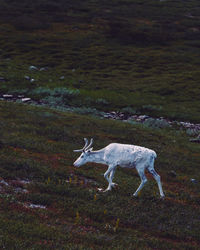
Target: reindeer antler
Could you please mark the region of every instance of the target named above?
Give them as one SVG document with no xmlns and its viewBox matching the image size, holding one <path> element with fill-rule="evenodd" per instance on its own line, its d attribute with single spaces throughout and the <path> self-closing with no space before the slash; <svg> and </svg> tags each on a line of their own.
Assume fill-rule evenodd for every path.
<svg viewBox="0 0 200 250">
<path fill-rule="evenodd" d="M 93 139 L 92 137 L 89 144 L 85 149 L 85 151 L 90 149 L 93 143 Z"/>
<path fill-rule="evenodd" d="M 85 144 L 83 148 L 82 149 L 74 150 L 72 151 L 77 152 L 81 152 L 85 151 L 88 146 L 88 139 L 86 138 L 84 138 Z M 91 142 L 90 143 L 91 145 Z"/>
</svg>

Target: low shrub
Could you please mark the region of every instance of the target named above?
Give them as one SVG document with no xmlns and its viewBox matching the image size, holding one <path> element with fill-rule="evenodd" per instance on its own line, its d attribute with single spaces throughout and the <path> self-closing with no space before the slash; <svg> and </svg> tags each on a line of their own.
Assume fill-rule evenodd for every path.
<svg viewBox="0 0 200 250">
<path fill-rule="evenodd" d="M 78 108 L 73 108 L 73 112 L 74 111 L 79 114 L 89 114 L 97 116 L 103 115 L 105 113 L 100 111 L 99 111 L 94 108 L 84 107 L 80 107 Z"/>
<path fill-rule="evenodd" d="M 195 136 L 199 135 L 200 131 L 198 129 L 192 128 L 190 128 L 186 130 L 186 133 L 190 136 Z"/>
<path fill-rule="evenodd" d="M 163 128 L 170 127 L 169 123 L 165 120 L 163 119 L 159 119 L 149 118 L 145 120 L 143 124 L 148 127 L 157 128 Z"/>
<path fill-rule="evenodd" d="M 42 97 L 46 96 L 63 97 L 68 98 L 72 98 L 78 96 L 80 93 L 80 91 L 76 89 L 70 89 L 62 87 L 52 89 L 43 87 L 39 87 L 35 89 L 31 91 L 30 90 L 30 94 Z"/>
<path fill-rule="evenodd" d="M 34 95 L 42 97 L 46 96 L 51 95 L 52 92 L 51 89 L 43 87 L 39 87 L 29 92 L 29 94 L 33 95 L 36 96 Z"/>
<path fill-rule="evenodd" d="M 98 98 L 96 101 L 96 104 L 105 105 L 109 105 L 109 102 L 106 100 L 102 98 Z"/>
<path fill-rule="evenodd" d="M 149 105 L 143 105 L 142 108 L 146 111 L 158 111 L 162 110 L 162 106 L 160 106 L 148 104 Z"/>
<path fill-rule="evenodd" d="M 123 107 L 121 111 L 126 114 L 133 114 L 131 115 L 137 114 L 137 111 L 134 109 L 130 107 L 125 107 L 124 109 Z"/>
<path fill-rule="evenodd" d="M 62 96 L 64 98 L 68 98 L 68 99 L 76 97 L 80 94 L 80 91 L 76 89 L 59 88 L 58 88 L 56 88 L 52 91 L 51 95 L 56 96 Z"/>
<path fill-rule="evenodd" d="M 40 100 L 46 104 L 50 105 L 51 106 L 60 106 L 64 105 L 63 100 L 63 98 L 62 97 L 48 96 Z"/>
<path fill-rule="evenodd" d="M 57 88 L 51 89 L 43 87 L 39 87 L 29 92 L 30 95 L 37 99 L 39 99 L 46 104 L 53 106 L 61 106 L 68 105 L 69 100 L 71 100 L 76 97 L 79 96 L 80 92 L 80 91 L 75 89 L 61 88 Z"/>
</svg>

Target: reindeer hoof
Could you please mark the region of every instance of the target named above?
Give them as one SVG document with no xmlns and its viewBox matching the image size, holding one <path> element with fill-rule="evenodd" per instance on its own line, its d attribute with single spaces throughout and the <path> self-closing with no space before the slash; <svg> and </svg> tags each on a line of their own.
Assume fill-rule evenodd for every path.
<svg viewBox="0 0 200 250">
<path fill-rule="evenodd" d="M 103 191 L 104 193 L 108 191 L 111 191 L 111 189 L 107 189 L 109 188 L 106 189 Z"/>
<path fill-rule="evenodd" d="M 159 199 L 164 200 L 165 199 L 165 195 L 159 197 L 161 198 Z"/>
<path fill-rule="evenodd" d="M 100 192 L 104 192 L 111 191 L 111 189 L 108 189 L 108 188 L 104 190 L 101 188 L 96 189 Z"/>
<path fill-rule="evenodd" d="M 112 183 L 112 185 L 111 183 L 112 187 L 117 187 L 119 185 L 116 183 Z"/>
</svg>

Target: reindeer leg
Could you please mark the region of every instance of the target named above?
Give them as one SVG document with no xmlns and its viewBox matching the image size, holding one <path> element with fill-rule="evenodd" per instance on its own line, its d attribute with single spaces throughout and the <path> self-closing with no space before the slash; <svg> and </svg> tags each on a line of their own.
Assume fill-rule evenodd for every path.
<svg viewBox="0 0 200 250">
<path fill-rule="evenodd" d="M 164 198 L 165 196 L 163 191 L 162 186 L 160 179 L 160 177 L 152 166 L 150 167 L 152 168 L 148 168 L 148 171 L 152 174 L 158 185 L 159 190 L 161 198 Z"/>
<path fill-rule="evenodd" d="M 135 196 L 138 196 L 138 194 L 143 187 L 144 185 L 147 181 L 147 179 L 144 173 L 144 169 L 142 166 L 142 168 L 138 166 L 138 168 L 136 165 L 136 168 L 141 179 L 141 182 L 138 188 L 133 195 L 133 196 L 137 197 Z"/>
<path fill-rule="evenodd" d="M 163 197 L 165 196 L 163 191 L 162 186 L 160 179 L 160 177 L 157 173 L 154 168 L 154 162 L 155 158 L 151 158 L 151 160 L 149 166 L 147 167 L 148 171 L 152 174 L 157 183 L 159 190 L 161 198 L 165 198 Z"/>
<path fill-rule="evenodd" d="M 109 166 L 107 170 L 104 175 L 105 179 L 107 180 L 109 184 L 107 188 L 107 189 L 104 190 L 104 192 L 110 191 L 112 188 L 112 180 L 114 174 L 113 171 L 115 167 L 116 166 L 111 166 L 113 165 Z M 109 174 L 109 178 L 108 176 Z M 111 176 L 112 178 L 110 178 Z"/>
<path fill-rule="evenodd" d="M 111 183 L 111 186 L 114 187 L 118 185 L 117 183 L 112 182 L 116 169 L 116 168 L 116 167 L 112 169 L 114 170 L 111 170 L 109 178 Z"/>
</svg>

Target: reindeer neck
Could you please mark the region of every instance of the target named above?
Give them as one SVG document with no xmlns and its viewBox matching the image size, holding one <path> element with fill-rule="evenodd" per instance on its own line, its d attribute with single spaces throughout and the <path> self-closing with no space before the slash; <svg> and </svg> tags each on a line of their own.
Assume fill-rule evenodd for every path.
<svg viewBox="0 0 200 250">
<path fill-rule="evenodd" d="M 105 164 L 104 155 L 104 149 L 103 149 L 96 151 L 92 151 L 90 157 L 90 162 L 99 163 Z"/>
</svg>

